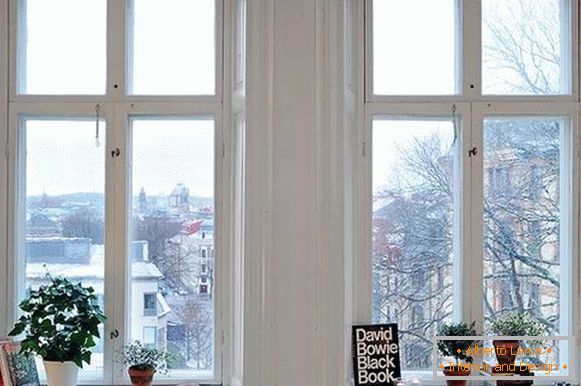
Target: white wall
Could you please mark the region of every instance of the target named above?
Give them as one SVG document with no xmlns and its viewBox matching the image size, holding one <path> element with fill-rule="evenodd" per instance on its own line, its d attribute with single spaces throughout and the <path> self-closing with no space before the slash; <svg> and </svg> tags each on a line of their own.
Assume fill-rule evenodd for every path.
<svg viewBox="0 0 581 386">
<path fill-rule="evenodd" d="M 345 0 L 247 0 L 246 100 L 246 140 L 244 217 L 242 322 L 235 326 L 236 334 L 242 334 L 244 342 L 240 353 L 243 372 L 235 366 L 231 383 L 249 386 L 312 386 L 348 384 L 349 375 L 349 328 L 352 319 L 351 280 L 344 267 L 350 263 L 350 243 L 345 241 L 345 230 L 350 228 L 345 186 L 350 175 L 350 157 L 343 157 L 352 150 L 348 145 L 351 128 L 344 122 L 353 122 L 356 108 L 345 109 L 345 101 L 356 99 L 345 83 L 343 41 L 345 37 Z"/>
</svg>

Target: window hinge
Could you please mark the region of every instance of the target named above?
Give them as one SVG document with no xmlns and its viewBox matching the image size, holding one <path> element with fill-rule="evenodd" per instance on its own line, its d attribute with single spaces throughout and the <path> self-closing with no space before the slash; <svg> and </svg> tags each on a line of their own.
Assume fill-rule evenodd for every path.
<svg viewBox="0 0 581 386">
<path fill-rule="evenodd" d="M 362 142 L 362 157 L 365 157 L 366 155 L 366 142 Z"/>
<path fill-rule="evenodd" d="M 469 157 L 473 157 L 477 155 L 478 154 L 478 150 L 477 147 L 474 147 L 468 150 L 468 155 Z"/>
<path fill-rule="evenodd" d="M 223 140 L 221 144 L 222 146 L 222 158 L 226 157 L 225 156 L 225 143 Z"/>
<path fill-rule="evenodd" d="M 112 158 L 119 157 L 120 155 L 120 149 L 118 148 L 113 149 L 115 150 L 111 150 L 111 156 Z"/>
</svg>

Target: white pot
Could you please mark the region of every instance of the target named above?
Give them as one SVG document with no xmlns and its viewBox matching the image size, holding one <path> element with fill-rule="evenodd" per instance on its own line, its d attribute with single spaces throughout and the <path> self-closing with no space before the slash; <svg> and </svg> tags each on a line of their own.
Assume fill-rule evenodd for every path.
<svg viewBox="0 0 581 386">
<path fill-rule="evenodd" d="M 79 367 L 73 362 L 62 362 L 44 361 L 44 366 L 46 371 L 47 379 L 47 386 L 76 386 L 77 384 L 78 373 Z"/>
</svg>

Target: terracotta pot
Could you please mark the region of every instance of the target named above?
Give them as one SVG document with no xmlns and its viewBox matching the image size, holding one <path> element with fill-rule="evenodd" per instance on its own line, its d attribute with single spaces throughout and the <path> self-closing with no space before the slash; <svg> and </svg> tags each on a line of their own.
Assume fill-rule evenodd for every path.
<svg viewBox="0 0 581 386">
<path fill-rule="evenodd" d="M 494 340 L 493 343 L 498 364 L 503 365 L 512 365 L 516 362 L 517 351 L 519 347 L 519 341 L 515 340 Z"/>
<path fill-rule="evenodd" d="M 133 386 L 150 386 L 153 380 L 153 375 L 154 377 L 155 370 L 152 369 L 148 370 L 138 370 L 133 368 L 129 368 L 128 371 L 131 382 Z"/>
<path fill-rule="evenodd" d="M 459 369 L 456 365 L 453 370 L 448 366 L 446 366 L 443 371 L 444 375 L 449 376 L 469 376 L 471 372 L 470 368 L 464 369 Z M 467 382 L 467 380 L 446 380 L 446 382 L 447 386 L 465 386 Z"/>
</svg>

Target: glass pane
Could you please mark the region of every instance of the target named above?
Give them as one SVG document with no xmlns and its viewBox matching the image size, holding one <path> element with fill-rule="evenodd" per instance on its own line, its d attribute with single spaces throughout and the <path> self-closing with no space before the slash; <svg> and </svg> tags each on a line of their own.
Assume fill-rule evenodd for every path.
<svg viewBox="0 0 581 386">
<path fill-rule="evenodd" d="M 20 60 L 18 64 L 19 92 L 23 94 L 104 94 L 106 86 L 106 0 L 20 0 L 19 5 L 23 10 L 23 17 L 20 21 L 18 39 Z"/>
<path fill-rule="evenodd" d="M 75 120 L 30 120 L 24 122 L 23 136 L 26 148 L 25 204 L 26 213 L 21 214 L 21 219 L 25 221 L 24 250 L 26 261 L 25 288 L 35 288 L 48 283 L 46 274 L 66 277 L 74 282 L 93 287 L 102 307 L 104 290 L 104 146 L 97 147 L 95 141 L 95 122 Z M 93 350 L 90 366 L 84 365 L 81 376 L 93 379 L 102 379 L 103 359 L 103 344 L 101 340 Z M 38 369 L 44 369 L 39 360 Z M 101 134 L 101 144 L 105 140 Z"/>
<path fill-rule="evenodd" d="M 170 367 L 174 375 L 182 373 L 191 378 L 209 377 L 213 374 L 214 322 L 214 121 L 208 120 L 134 119 L 132 123 L 133 153 L 132 170 L 132 241 L 130 248 L 132 259 L 131 312 L 131 338 L 165 349 L 172 355 Z"/>
<path fill-rule="evenodd" d="M 399 326 L 402 370 L 425 370 L 431 367 L 432 343 L 430 337 L 435 335 L 439 324 L 452 318 L 453 243 L 454 239 L 453 223 L 454 211 L 454 131 L 452 122 L 445 120 L 418 120 L 378 119 L 373 121 L 373 202 L 372 225 L 373 289 L 373 322 L 397 322 Z"/>
<path fill-rule="evenodd" d="M 485 319 L 488 325 L 503 314 L 514 312 L 525 312 L 536 319 L 548 328 L 549 335 L 559 335 L 560 294 L 560 238 L 559 234 L 560 220 L 560 137 L 565 121 L 560 118 L 487 118 L 484 123 L 484 296 Z"/>
<path fill-rule="evenodd" d="M 570 3 L 566 0 L 482 0 L 483 23 L 482 28 L 483 62 L 483 93 L 503 95 L 537 95 L 566 94 L 570 92 L 570 47 L 569 38 L 570 34 L 569 11 Z"/>
<path fill-rule="evenodd" d="M 216 40 L 215 31 L 215 0 L 165 0 L 161 1 L 149 0 L 132 0 L 131 15 L 133 23 L 130 24 L 129 55 L 131 65 L 129 69 L 129 93 L 139 95 L 210 95 L 215 93 L 216 66 L 215 59 Z"/>
<path fill-rule="evenodd" d="M 373 93 L 381 95 L 447 95 L 456 93 L 456 54 L 457 4 L 456 0 L 373 0 Z"/>
</svg>

